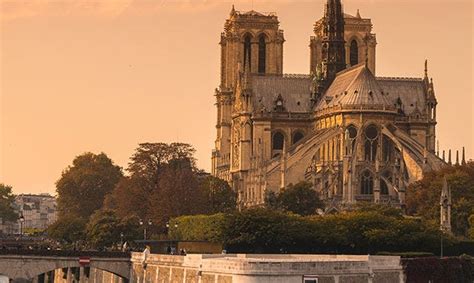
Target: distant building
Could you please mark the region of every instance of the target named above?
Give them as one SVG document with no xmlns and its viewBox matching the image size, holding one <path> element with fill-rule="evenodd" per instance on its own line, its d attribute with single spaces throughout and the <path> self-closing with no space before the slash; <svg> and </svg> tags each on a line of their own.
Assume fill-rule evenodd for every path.
<svg viewBox="0 0 474 283">
<path fill-rule="evenodd" d="M 23 232 L 26 229 L 45 229 L 51 224 L 56 221 L 57 217 L 57 207 L 56 198 L 48 194 L 40 194 L 36 195 L 32 194 L 21 194 L 16 197 L 15 202 L 15 209 L 19 215 L 23 215 L 24 219 L 23 226 Z M 19 221 L 17 225 L 19 230 L 20 228 Z"/>
</svg>

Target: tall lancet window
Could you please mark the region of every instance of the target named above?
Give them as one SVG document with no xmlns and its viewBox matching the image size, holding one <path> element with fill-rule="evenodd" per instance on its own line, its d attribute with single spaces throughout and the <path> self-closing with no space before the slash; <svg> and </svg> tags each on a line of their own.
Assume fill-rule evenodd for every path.
<svg viewBox="0 0 474 283">
<path fill-rule="evenodd" d="M 249 64 L 249 69 L 251 69 L 251 53 L 252 55 L 251 48 L 251 35 L 249 34 L 247 34 L 244 39 L 244 68 L 248 66 L 246 65 Z M 247 62 L 248 61 L 250 62 Z"/>
<path fill-rule="evenodd" d="M 259 36 L 258 55 L 258 72 L 259 74 L 263 74 L 266 73 L 266 36 L 263 34 Z"/>
<path fill-rule="evenodd" d="M 359 55 L 358 44 L 356 40 L 352 40 L 350 47 L 350 65 L 353 66 L 358 64 L 359 62 Z"/>
</svg>

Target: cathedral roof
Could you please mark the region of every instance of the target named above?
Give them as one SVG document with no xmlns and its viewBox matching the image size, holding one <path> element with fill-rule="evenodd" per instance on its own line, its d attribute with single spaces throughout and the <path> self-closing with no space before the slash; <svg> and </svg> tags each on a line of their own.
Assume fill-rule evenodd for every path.
<svg viewBox="0 0 474 283">
<path fill-rule="evenodd" d="M 402 108 L 405 114 L 408 115 L 412 114 L 417 108 L 424 108 L 426 103 L 424 86 L 422 78 L 394 78 L 378 77 L 377 81 L 384 91 L 388 98 L 391 103 L 395 104 L 399 98 L 402 103 Z"/>
<path fill-rule="evenodd" d="M 377 108 L 384 109 L 393 107 L 386 95 L 380 86 L 377 80 L 365 64 L 360 64 L 358 65 L 338 73 L 334 81 L 326 92 L 318 105 L 317 110 L 335 106 L 353 106 L 357 108 L 364 106 L 370 106 L 370 108 Z"/>
<path fill-rule="evenodd" d="M 264 109 L 267 111 L 274 111 L 276 101 L 281 98 L 283 103 L 283 106 L 287 112 L 309 112 L 311 108 L 311 80 L 309 75 L 285 75 L 281 76 L 275 75 L 259 76 L 257 75 L 252 77 L 252 83 L 251 81 L 254 103 L 254 109 L 260 111 Z"/>
</svg>

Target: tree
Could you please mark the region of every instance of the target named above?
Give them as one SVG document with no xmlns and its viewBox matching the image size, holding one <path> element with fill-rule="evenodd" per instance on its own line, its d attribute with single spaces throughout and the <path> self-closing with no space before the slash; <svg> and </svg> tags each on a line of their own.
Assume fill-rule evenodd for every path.
<svg viewBox="0 0 474 283">
<path fill-rule="evenodd" d="M 266 201 L 266 207 L 272 209 L 279 209 L 294 213 L 305 216 L 315 214 L 317 208 L 323 208 L 323 204 L 320 200 L 316 192 L 312 189 L 312 185 L 307 182 L 300 182 L 295 185 L 291 184 L 286 188 L 278 194 L 271 192 L 267 192 L 265 197 Z"/>
<path fill-rule="evenodd" d="M 121 219 L 116 215 L 114 211 L 105 209 L 103 210 L 97 210 L 91 217 L 87 224 L 86 231 L 87 240 L 90 245 L 95 248 L 101 248 L 112 247 L 113 245 L 121 243 L 121 241 L 129 241 L 139 239 L 141 235 L 139 231 L 139 220 L 136 216 L 131 216 Z"/>
<path fill-rule="evenodd" d="M 71 215 L 87 219 L 98 209 L 102 207 L 106 194 L 111 192 L 122 177 L 121 167 L 115 165 L 107 155 L 103 153 L 100 154 L 86 153 L 76 157 L 73 161 L 73 164 L 66 169 L 56 184 L 58 196 L 58 203 L 59 219 L 67 215 Z"/>
<path fill-rule="evenodd" d="M 87 221 L 82 218 L 71 215 L 65 215 L 49 226 L 46 231 L 49 236 L 54 239 L 63 242 L 67 244 L 72 244 L 79 241 L 85 240 L 85 229 Z"/>
<path fill-rule="evenodd" d="M 15 197 L 12 192 L 12 187 L 4 184 L 0 182 L 0 219 L 4 221 L 16 221 L 18 217 L 18 216 L 14 210 L 13 204 L 14 204 Z"/>
<path fill-rule="evenodd" d="M 422 179 L 408 187 L 406 195 L 407 214 L 412 215 L 420 216 L 426 219 L 439 223 L 440 215 L 440 205 L 439 205 L 443 180 L 446 177 L 448 185 L 450 186 L 452 194 L 452 203 L 451 218 L 452 229 L 455 235 L 469 237 L 469 224 L 468 219 L 470 215 L 474 213 L 474 162 L 469 162 L 465 165 L 447 166 L 440 170 L 426 173 Z"/>
<path fill-rule="evenodd" d="M 205 203 L 203 209 L 203 213 L 209 214 L 213 214 L 221 212 L 230 212 L 236 209 L 237 199 L 237 194 L 232 189 L 226 181 L 213 176 L 209 176 L 200 181 L 200 188 L 203 195 L 205 199 Z"/>
</svg>

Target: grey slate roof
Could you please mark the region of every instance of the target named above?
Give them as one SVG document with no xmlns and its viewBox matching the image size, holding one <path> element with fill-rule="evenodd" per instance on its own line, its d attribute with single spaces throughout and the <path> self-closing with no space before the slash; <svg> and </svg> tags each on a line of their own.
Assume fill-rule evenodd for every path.
<svg viewBox="0 0 474 283">
<path fill-rule="evenodd" d="M 317 107 L 317 110 L 339 105 L 349 106 L 352 105 L 356 106 L 365 105 L 385 107 L 393 106 L 392 104 L 374 76 L 365 64 L 360 64 L 345 70 L 337 74 L 336 78 L 326 92 Z"/>
<path fill-rule="evenodd" d="M 263 107 L 268 111 L 273 111 L 278 96 L 281 95 L 283 101 L 283 105 L 288 112 L 301 113 L 311 111 L 311 78 L 307 75 L 295 75 L 271 76 L 253 76 L 251 82 L 253 94 L 253 103 L 255 111 L 260 111 Z"/>
<path fill-rule="evenodd" d="M 404 78 L 382 78 L 378 77 L 377 80 L 384 91 L 387 95 L 391 103 L 395 104 L 399 97 L 402 102 L 402 108 L 407 116 L 414 112 L 417 106 L 420 109 L 424 109 L 426 101 L 425 97 L 424 84 L 422 79 Z"/>
</svg>

